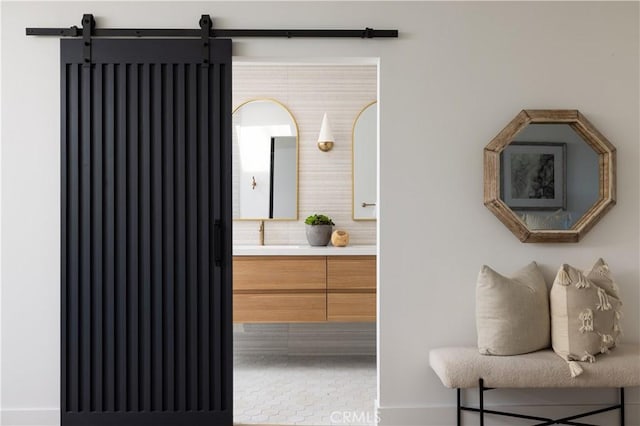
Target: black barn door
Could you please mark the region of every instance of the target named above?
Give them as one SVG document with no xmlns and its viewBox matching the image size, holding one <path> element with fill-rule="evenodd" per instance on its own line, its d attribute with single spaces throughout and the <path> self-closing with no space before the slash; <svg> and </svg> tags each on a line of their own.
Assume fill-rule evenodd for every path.
<svg viewBox="0 0 640 426">
<path fill-rule="evenodd" d="M 174 425 L 232 425 L 231 294 L 231 181 L 230 177 L 231 73 L 231 40 L 211 40 L 207 49 L 200 40 L 92 39 L 90 64 L 86 65 L 84 40 L 61 40 L 61 206 L 62 212 L 61 307 L 61 415 L 62 425 Z"/>
</svg>

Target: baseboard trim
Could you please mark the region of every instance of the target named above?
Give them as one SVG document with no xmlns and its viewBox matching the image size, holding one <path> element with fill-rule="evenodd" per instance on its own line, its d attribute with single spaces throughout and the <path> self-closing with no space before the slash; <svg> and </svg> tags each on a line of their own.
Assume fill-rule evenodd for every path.
<svg viewBox="0 0 640 426">
<path fill-rule="evenodd" d="M 379 426 L 454 426 L 456 422 L 456 408 L 452 405 L 445 406 L 399 407 L 377 407 L 377 413 L 380 421 Z M 0 415 L 0 425 L 5 426 L 58 426 L 60 422 L 60 414 L 58 409 L 35 409 L 33 410 L 1 410 Z M 521 413 L 534 415 L 542 413 L 553 417 L 572 414 L 577 412 L 600 408 L 600 405 L 569 405 L 565 406 L 547 405 L 491 405 L 491 409 L 516 411 Z M 640 403 L 626 403 L 626 420 L 627 426 L 640 426 Z M 603 424 L 615 424 L 618 418 L 618 412 L 611 412 L 592 417 L 593 421 L 599 421 Z M 490 416 L 492 426 L 510 426 L 509 419 L 496 416 Z M 464 413 L 464 419 L 468 419 L 466 424 L 475 424 L 473 420 L 478 417 L 473 413 Z"/>
<path fill-rule="evenodd" d="M 404 407 L 378 407 L 377 411 L 380 426 L 456 426 L 456 408 L 454 404 L 446 406 Z M 492 405 L 486 407 L 492 409 L 513 411 L 525 414 L 558 417 L 604 407 L 604 405 Z M 626 426 L 640 426 L 640 403 L 626 403 L 625 408 Z M 589 421 L 598 422 L 602 425 L 617 424 L 619 413 L 616 411 L 589 417 Z M 505 417 L 486 415 L 492 426 L 513 426 L 513 420 Z M 463 420 L 464 424 L 472 425 L 477 424 L 477 413 L 463 413 Z"/>
<path fill-rule="evenodd" d="M 60 411 L 57 409 L 33 409 L 31 410 L 4 410 L 0 411 L 0 424 L 3 426 L 58 426 L 60 423 Z"/>
</svg>

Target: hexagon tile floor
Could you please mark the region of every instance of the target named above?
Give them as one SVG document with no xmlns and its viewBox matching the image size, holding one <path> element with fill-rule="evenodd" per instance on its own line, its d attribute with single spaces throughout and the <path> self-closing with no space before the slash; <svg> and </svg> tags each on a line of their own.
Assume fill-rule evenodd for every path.
<svg viewBox="0 0 640 426">
<path fill-rule="evenodd" d="M 332 425 L 375 425 L 374 400 L 376 396 L 376 365 L 375 356 L 304 356 L 236 354 L 234 370 L 234 423 L 238 425 L 245 424 L 309 425 L 317 426 Z"/>
</svg>

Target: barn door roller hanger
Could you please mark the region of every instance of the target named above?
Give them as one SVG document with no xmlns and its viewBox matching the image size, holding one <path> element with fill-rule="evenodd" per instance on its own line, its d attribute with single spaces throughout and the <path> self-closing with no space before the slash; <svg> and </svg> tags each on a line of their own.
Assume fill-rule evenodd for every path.
<svg viewBox="0 0 640 426">
<path fill-rule="evenodd" d="M 376 30 L 368 27 L 362 30 L 324 29 L 219 29 L 213 28 L 211 16 L 207 15 L 202 15 L 199 22 L 200 29 L 148 29 L 108 28 L 96 28 L 93 14 L 84 14 L 82 20 L 82 27 L 72 26 L 68 28 L 26 28 L 26 36 L 35 36 L 82 37 L 84 41 L 84 57 L 86 65 L 91 62 L 91 38 L 98 37 L 117 37 L 130 38 L 153 37 L 188 38 L 199 38 L 203 40 L 203 52 L 208 52 L 208 38 L 262 37 L 307 38 L 398 38 L 398 30 Z M 208 58 L 203 58 L 204 65 L 208 63 Z"/>
</svg>

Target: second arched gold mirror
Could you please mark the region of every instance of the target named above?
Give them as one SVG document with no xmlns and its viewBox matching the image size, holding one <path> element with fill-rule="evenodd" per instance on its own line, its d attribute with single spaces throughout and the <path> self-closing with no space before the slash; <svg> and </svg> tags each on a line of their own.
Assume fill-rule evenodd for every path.
<svg viewBox="0 0 640 426">
<path fill-rule="evenodd" d="M 283 104 L 273 99 L 253 99 L 239 105 L 233 112 L 233 198 L 233 219 L 238 220 L 298 220 L 298 127 L 293 115 Z"/>
<path fill-rule="evenodd" d="M 376 220 L 377 216 L 377 114 L 377 102 L 373 101 L 363 108 L 354 121 L 352 136 L 352 188 L 353 198 L 352 211 L 354 220 Z"/>
</svg>

